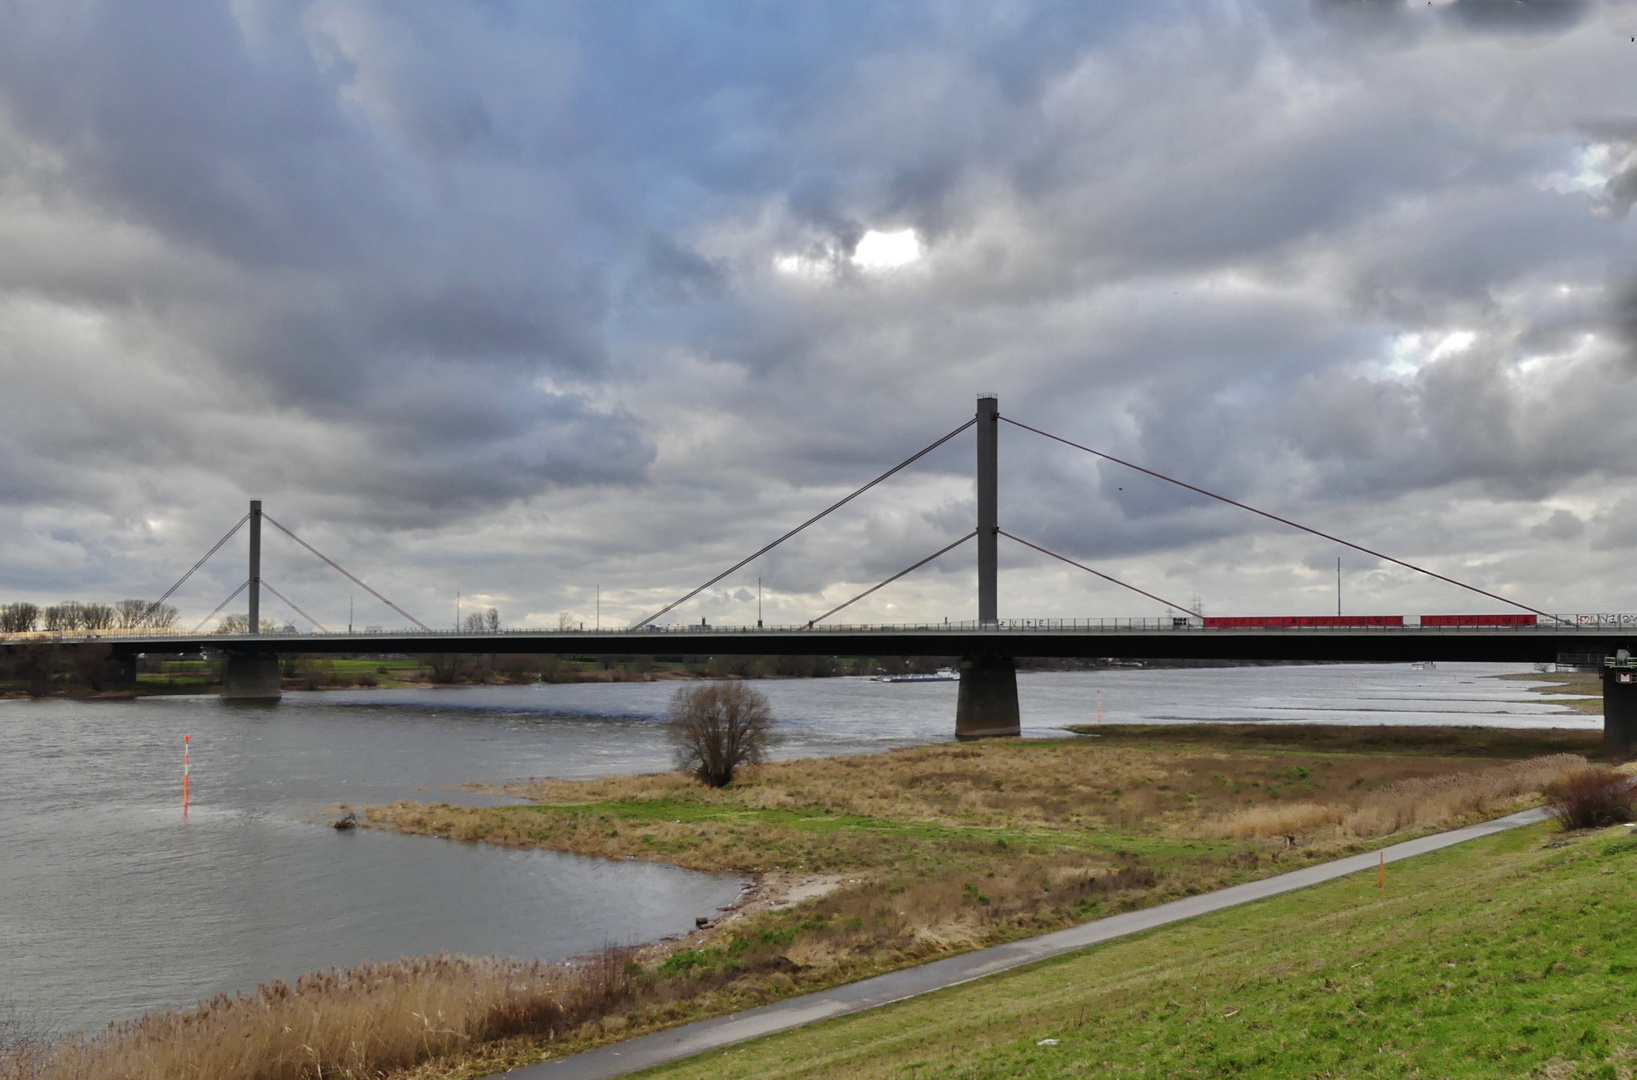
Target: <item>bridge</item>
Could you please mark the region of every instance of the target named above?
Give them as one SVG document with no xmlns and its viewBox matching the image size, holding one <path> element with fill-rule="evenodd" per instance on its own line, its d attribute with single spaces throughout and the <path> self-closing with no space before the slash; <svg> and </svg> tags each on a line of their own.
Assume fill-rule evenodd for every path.
<svg viewBox="0 0 1637 1080">
<path fill-rule="evenodd" d="M 645 619 L 621 630 L 433 631 L 264 512 L 260 501 L 160 599 L 154 611 L 242 527 L 250 526 L 247 580 L 192 631 L 145 629 L 54 640 L 102 642 L 133 684 L 138 654 L 213 650 L 225 656 L 222 698 L 237 701 L 276 701 L 280 695 L 278 658 L 281 654 L 502 653 L 625 655 L 677 654 L 716 655 L 960 656 L 955 732 L 962 739 L 1019 734 L 1016 680 L 1017 657 L 1400 662 L 1457 661 L 1595 664 L 1603 673 L 1605 741 L 1619 753 L 1637 753 L 1637 616 L 1549 613 L 1000 415 L 997 397 L 984 395 L 973 418 Z M 1506 616 L 1210 618 L 1001 529 L 998 511 L 998 441 L 1002 423 L 1471 592 L 1522 612 Z M 693 598 L 969 429 L 976 428 L 977 515 L 974 530 L 803 625 L 777 627 L 720 627 L 659 621 Z M 1002 620 L 998 614 L 998 543 L 1002 537 L 1183 613 L 1162 619 Z M 417 628 L 381 633 L 330 633 L 266 583 L 261 572 L 261 539 L 264 520 L 410 621 Z M 912 625 L 846 625 L 829 621 L 850 606 L 971 540 L 977 540 L 978 618 L 968 623 Z M 259 633 L 263 587 L 315 626 L 312 633 Z M 203 632 L 204 625 L 241 593 L 247 593 L 247 633 Z"/>
</svg>

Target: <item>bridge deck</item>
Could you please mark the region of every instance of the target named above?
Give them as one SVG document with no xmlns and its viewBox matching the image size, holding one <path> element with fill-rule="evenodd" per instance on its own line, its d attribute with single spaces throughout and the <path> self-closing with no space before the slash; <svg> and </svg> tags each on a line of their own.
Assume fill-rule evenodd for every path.
<svg viewBox="0 0 1637 1080">
<path fill-rule="evenodd" d="M 236 635 L 150 633 L 51 638 L 63 642 L 102 641 L 119 653 L 221 651 L 240 653 L 315 653 L 376 655 L 394 653 L 645 655 L 755 655 L 930 656 L 1353 661 L 1403 662 L 1420 661 L 1555 662 L 1561 657 L 1606 656 L 1623 647 L 1637 653 L 1637 626 L 1438 627 L 1233 629 L 1169 626 L 1154 620 L 1109 620 L 1104 624 L 1002 623 L 997 629 L 965 626 L 861 626 L 826 628 L 667 627 L 662 629 L 586 631 L 416 632 Z"/>
</svg>

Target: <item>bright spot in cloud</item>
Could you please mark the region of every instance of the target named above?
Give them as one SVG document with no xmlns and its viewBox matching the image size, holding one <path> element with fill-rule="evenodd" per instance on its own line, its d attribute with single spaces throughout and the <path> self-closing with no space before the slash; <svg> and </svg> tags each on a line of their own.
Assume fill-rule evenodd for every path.
<svg viewBox="0 0 1637 1080">
<path fill-rule="evenodd" d="M 781 273 L 817 281 L 831 279 L 835 276 L 836 264 L 839 254 L 834 245 L 826 244 L 803 253 L 792 253 L 776 255 L 773 261 L 774 268 Z"/>
<path fill-rule="evenodd" d="M 913 229 L 905 229 L 892 232 L 885 232 L 873 230 L 866 232 L 856 245 L 851 261 L 859 268 L 866 271 L 879 271 L 899 268 L 919 260 L 923 253 L 922 244 Z"/>
<path fill-rule="evenodd" d="M 1386 374 L 1398 378 L 1406 378 L 1416 375 L 1425 365 L 1465 351 L 1473 345 L 1477 337 L 1476 332 L 1461 330 L 1440 336 L 1420 333 L 1409 333 L 1398 335 L 1390 346 Z"/>
</svg>

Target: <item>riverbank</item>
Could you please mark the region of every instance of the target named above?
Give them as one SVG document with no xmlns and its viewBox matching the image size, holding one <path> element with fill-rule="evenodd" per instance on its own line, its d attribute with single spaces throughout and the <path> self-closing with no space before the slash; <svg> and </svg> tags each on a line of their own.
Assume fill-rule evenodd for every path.
<svg viewBox="0 0 1637 1080">
<path fill-rule="evenodd" d="M 507 785 L 516 806 L 473 808 L 407 803 L 375 807 L 371 828 L 752 874 L 758 890 L 690 936 L 571 964 L 412 961 L 352 969 L 144 1019 L 85 1044 L 84 1067 L 55 1076 L 237 1076 L 253 1063 L 209 1058 L 209 1047 L 257 1046 L 256 1075 L 272 1078 L 342 1072 L 422 1077 L 467 1077 L 770 1001 L 1243 881 L 1538 802 L 1542 786 L 1583 762 L 1570 752 L 1597 733 L 1458 729 L 1459 752 L 1394 754 L 1373 743 L 1379 729 L 1305 730 L 1280 724 L 1278 739 L 1253 744 L 1227 727 L 1219 745 L 1163 742 L 1171 726 L 1087 738 L 937 746 L 762 766 L 725 791 L 711 792 L 675 774 L 630 775 L 585 781 L 536 780 Z M 406 1002 L 438 1020 L 437 1031 L 408 1034 L 398 1021 Z M 155 1062 L 145 1073 L 127 1068 L 136 1059 Z M 1450 740 L 1449 728 L 1422 736 Z"/>
<path fill-rule="evenodd" d="M 476 808 L 400 803 L 366 811 L 373 827 L 512 847 L 532 847 L 759 875 L 742 911 L 644 956 L 645 970 L 664 982 L 665 1008 L 634 1008 L 620 1016 L 618 1032 L 626 1035 L 744 1008 L 977 948 L 1236 884 L 1538 803 L 1544 787 L 1586 761 L 1566 748 L 1592 749 L 1587 733 L 1411 729 L 1409 742 L 1450 746 L 1447 756 L 1385 753 L 1375 731 L 1286 728 L 1278 738 L 1232 728 L 1217 745 L 1169 740 L 1172 728 L 1127 729 L 1098 740 L 1006 742 L 917 748 L 876 755 L 780 763 L 761 767 L 727 790 L 711 792 L 674 773 L 584 781 L 520 781 L 502 789 L 531 802 L 515 807 Z M 414 1072 L 418 1078 L 468 1076 L 570 1051 L 570 1045 L 525 1038 L 471 1051 Z M 764 903 L 767 891 L 804 882 L 830 891 L 781 910 Z"/>
<path fill-rule="evenodd" d="M 758 1041 L 643 1074 L 667 1080 L 749 1078 L 784 1080 L 842 1076 L 863 1080 L 954 1075 L 1019 1076 L 1050 1080 L 1092 1075 L 1170 1076 L 1389 1077 L 1415 1076 L 1626 1077 L 1637 1071 L 1629 981 L 1637 934 L 1628 899 L 1637 886 L 1637 841 L 1623 828 L 1565 835 L 1538 825 L 1388 866 L 1383 889 L 1369 872 L 947 990 Z"/>
</svg>

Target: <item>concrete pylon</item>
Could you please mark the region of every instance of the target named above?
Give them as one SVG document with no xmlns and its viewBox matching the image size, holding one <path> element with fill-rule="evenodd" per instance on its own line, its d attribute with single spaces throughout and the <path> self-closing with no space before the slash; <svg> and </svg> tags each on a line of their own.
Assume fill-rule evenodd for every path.
<svg viewBox="0 0 1637 1080">
<path fill-rule="evenodd" d="M 976 419 L 976 466 L 978 570 L 978 616 L 980 629 L 998 629 L 998 397 L 992 393 L 978 396 Z M 1015 661 L 1012 657 L 968 657 L 961 660 L 956 725 L 957 739 L 1018 736 L 1020 732 Z"/>
<path fill-rule="evenodd" d="M 956 736 L 960 740 L 1020 736 L 1020 714 L 1018 702 L 1015 659 L 1008 657 L 977 657 L 961 659 L 959 666 L 960 678 L 957 703 Z"/>
<path fill-rule="evenodd" d="M 252 499 L 250 503 L 249 527 L 248 622 L 248 634 L 255 635 L 260 633 L 259 607 L 261 576 L 261 548 L 262 504 L 260 499 Z"/>
<path fill-rule="evenodd" d="M 1622 657 L 1608 659 L 1602 671 L 1603 696 L 1604 744 L 1611 752 L 1620 757 L 1637 757 L 1637 661 Z"/>
<path fill-rule="evenodd" d="M 277 702 L 282 695 L 278 656 L 272 654 L 256 653 L 229 653 L 224 655 L 220 700 L 236 702 Z"/>
<path fill-rule="evenodd" d="M 981 628 L 992 628 L 998 619 L 998 398 L 993 395 L 984 395 L 977 398 L 976 431 L 977 458 L 976 463 L 978 569 L 978 617 Z"/>
</svg>

